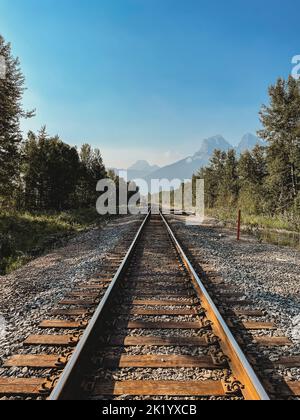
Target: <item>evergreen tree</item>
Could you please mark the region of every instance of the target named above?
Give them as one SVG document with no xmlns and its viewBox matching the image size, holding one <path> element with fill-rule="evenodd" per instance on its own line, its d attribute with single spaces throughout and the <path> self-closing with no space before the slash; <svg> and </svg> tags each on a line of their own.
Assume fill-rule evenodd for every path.
<svg viewBox="0 0 300 420">
<path fill-rule="evenodd" d="M 24 77 L 20 69 L 19 60 L 12 56 L 10 44 L 6 43 L 3 37 L 0 34 L 0 56 L 4 59 L 5 69 L 4 77 L 0 78 L 0 205 L 8 204 L 14 196 L 19 180 L 19 170 L 20 158 L 19 149 L 22 138 L 20 130 L 20 118 L 27 118 L 32 116 L 34 112 L 25 112 L 22 107 L 21 102 L 24 91 Z"/>
<path fill-rule="evenodd" d="M 24 161 L 22 169 L 23 173 L 25 201 L 25 207 L 30 210 L 64 210 L 72 207 L 80 168 L 78 154 L 76 149 L 62 142 L 58 136 L 49 139 L 44 126 L 37 136 L 30 132 L 26 141 L 23 147 Z"/>
<path fill-rule="evenodd" d="M 264 127 L 258 134 L 268 142 L 267 152 L 268 174 L 267 183 L 267 187 L 270 192 L 270 196 L 269 209 L 274 213 L 278 211 L 283 212 L 291 208 L 299 193 L 300 171 L 300 96 L 299 83 L 291 77 L 286 81 L 280 78 L 275 85 L 269 88 L 270 106 L 263 106 L 260 113 L 261 121 Z"/>
<path fill-rule="evenodd" d="M 237 202 L 239 191 L 238 166 L 238 162 L 236 156 L 235 150 L 229 150 L 226 154 L 223 171 L 223 177 L 219 180 L 220 184 L 219 191 L 219 199 L 220 203 L 229 207 L 235 206 Z"/>
<path fill-rule="evenodd" d="M 105 178 L 107 175 L 106 171 L 100 151 L 97 149 L 92 149 L 90 145 L 84 144 L 81 148 L 79 156 L 80 156 L 80 174 L 77 187 L 76 193 L 76 197 L 77 203 L 79 207 L 86 207 L 95 206 L 98 195 L 96 191 L 97 182 Z"/>
<path fill-rule="evenodd" d="M 199 177 L 205 179 L 205 200 L 206 204 L 209 208 L 213 208 L 217 205 L 218 199 L 220 195 L 220 181 L 224 175 L 224 170 L 226 155 L 226 153 L 219 150 L 215 150 L 210 162 L 210 165 L 206 168 L 199 172 Z"/>
<path fill-rule="evenodd" d="M 238 165 L 239 183 L 240 187 L 239 196 L 239 207 L 245 210 L 249 213 L 256 214 L 264 211 L 264 205 L 267 199 L 266 196 L 267 191 L 264 186 L 267 173 L 267 167 L 265 155 L 265 148 L 258 146 L 251 152 L 247 151 L 241 155 Z"/>
</svg>

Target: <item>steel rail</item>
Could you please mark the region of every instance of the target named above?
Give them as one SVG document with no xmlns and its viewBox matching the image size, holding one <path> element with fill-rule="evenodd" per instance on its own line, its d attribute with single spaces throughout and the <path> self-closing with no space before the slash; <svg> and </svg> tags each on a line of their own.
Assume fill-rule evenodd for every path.
<svg viewBox="0 0 300 420">
<path fill-rule="evenodd" d="M 68 399 L 67 395 L 72 385 L 74 371 L 80 367 L 79 364 L 83 356 L 84 359 L 83 353 L 103 313 L 105 307 L 126 267 L 132 255 L 144 228 L 151 215 L 151 211 L 149 211 L 137 233 L 125 257 L 106 292 L 82 336 L 73 354 L 53 390 L 48 400 L 52 401 Z"/>
<path fill-rule="evenodd" d="M 242 383 L 245 387 L 242 391 L 243 395 L 246 400 L 260 400 L 269 401 L 270 399 L 262 384 L 247 359 L 247 358 L 237 342 L 222 316 L 216 306 L 202 282 L 182 248 L 163 214 L 160 212 L 161 217 L 177 250 L 187 269 L 194 281 L 202 302 L 202 306 L 207 310 L 208 317 L 213 323 L 212 327 L 217 335 L 221 340 L 220 345 L 225 354 L 230 357 L 229 364 L 236 379 L 243 382 Z M 230 354 L 227 353 L 229 349 Z"/>
</svg>

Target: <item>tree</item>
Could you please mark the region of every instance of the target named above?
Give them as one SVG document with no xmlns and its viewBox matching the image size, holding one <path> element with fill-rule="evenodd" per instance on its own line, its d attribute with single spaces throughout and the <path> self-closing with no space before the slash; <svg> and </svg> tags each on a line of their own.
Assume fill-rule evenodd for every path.
<svg viewBox="0 0 300 420">
<path fill-rule="evenodd" d="M 235 150 L 229 150 L 226 154 L 224 162 L 223 172 L 223 176 L 220 180 L 219 195 L 219 199 L 222 204 L 231 207 L 236 205 L 239 193 L 238 163 Z"/>
<path fill-rule="evenodd" d="M 224 176 L 224 170 L 226 155 L 226 153 L 219 150 L 215 150 L 213 155 L 208 166 L 200 170 L 197 175 L 198 178 L 204 179 L 205 183 L 205 203 L 208 208 L 213 208 L 217 205 L 218 199 L 221 193 L 220 185 L 220 181 Z"/>
<path fill-rule="evenodd" d="M 37 136 L 30 132 L 23 147 L 24 161 L 22 168 L 24 184 L 25 206 L 27 210 L 54 210 L 59 211 L 67 209 L 73 206 L 75 192 L 80 169 L 79 164 L 79 157 L 76 149 L 62 142 L 58 136 L 50 138 L 47 134 L 44 126 Z"/>
<path fill-rule="evenodd" d="M 14 195 L 19 179 L 19 172 L 20 158 L 19 149 L 22 139 L 20 128 L 20 118 L 28 118 L 33 116 L 33 112 L 25 112 L 22 107 L 21 102 L 24 91 L 24 77 L 20 69 L 19 60 L 12 56 L 10 44 L 6 43 L 3 37 L 0 34 L 0 56 L 4 59 L 5 67 L 5 77 L 0 78 L 0 204 L 9 203 Z"/>
<path fill-rule="evenodd" d="M 299 123 L 300 119 L 300 83 L 291 77 L 286 81 L 282 79 L 278 79 L 277 83 L 269 88 L 270 104 L 267 108 L 264 104 L 259 115 L 264 128 L 258 134 L 268 142 L 267 152 L 268 176 L 266 181 L 268 189 L 271 193 L 269 207 L 274 214 L 277 211 L 283 212 L 292 206 L 299 192 L 300 178 L 300 127 Z"/>
<path fill-rule="evenodd" d="M 266 195 L 265 182 L 267 174 L 267 168 L 265 148 L 258 146 L 251 152 L 249 151 L 244 152 L 240 157 L 238 165 L 239 185 L 240 185 L 239 198 L 239 207 L 245 210 L 249 213 L 256 214 L 264 211 L 264 205 L 267 199 Z"/>
<path fill-rule="evenodd" d="M 76 191 L 76 195 L 77 203 L 79 207 L 87 207 L 94 206 L 96 202 L 98 196 L 96 192 L 96 188 L 98 181 L 105 178 L 107 174 L 100 151 L 97 149 L 93 149 L 89 144 L 84 144 L 81 148 L 79 155 L 80 159 L 80 173 L 77 187 Z"/>
</svg>

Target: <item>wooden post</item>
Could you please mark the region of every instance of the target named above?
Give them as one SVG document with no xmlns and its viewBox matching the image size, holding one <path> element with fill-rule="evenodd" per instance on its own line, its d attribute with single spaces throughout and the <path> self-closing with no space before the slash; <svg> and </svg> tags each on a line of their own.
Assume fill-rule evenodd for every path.
<svg viewBox="0 0 300 420">
<path fill-rule="evenodd" d="M 238 216 L 237 231 L 237 241 L 240 241 L 241 235 L 241 210 L 238 211 Z"/>
</svg>

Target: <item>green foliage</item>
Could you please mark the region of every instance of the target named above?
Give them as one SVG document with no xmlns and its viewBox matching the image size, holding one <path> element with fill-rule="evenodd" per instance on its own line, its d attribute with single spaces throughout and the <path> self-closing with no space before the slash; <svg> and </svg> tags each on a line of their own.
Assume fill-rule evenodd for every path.
<svg viewBox="0 0 300 420">
<path fill-rule="evenodd" d="M 246 151 L 237 159 L 233 151 L 223 152 L 216 150 L 208 167 L 201 169 L 197 175 L 205 180 L 205 201 L 207 210 L 216 210 L 222 219 L 226 218 L 224 214 L 227 214 L 227 219 L 236 217 L 237 207 L 243 210 L 244 218 L 248 218 L 249 225 L 263 223 L 278 228 L 300 229 L 300 83 L 290 77 L 287 81 L 279 79 L 275 85 L 269 88 L 270 105 L 262 107 L 260 115 L 263 128 L 258 134 L 267 141 L 266 147 L 257 146 L 253 151 Z"/>
<path fill-rule="evenodd" d="M 88 209 L 57 213 L 40 213 L 0 212 L 0 274 L 6 274 L 21 266 L 32 258 L 41 254 L 53 246 L 58 246 L 62 244 L 64 240 L 77 233 L 93 226 L 98 226 L 104 221 L 97 213 L 95 209 Z"/>
<path fill-rule="evenodd" d="M 300 84 L 290 76 L 287 81 L 279 79 L 275 85 L 269 88 L 270 103 L 269 107 L 263 105 L 260 115 L 262 124 L 264 128 L 259 132 L 260 136 L 268 142 L 267 153 L 267 157 L 268 173 L 266 183 L 267 189 L 269 192 L 268 208 L 273 213 L 282 212 L 290 208 L 293 204 L 300 190 Z"/>
<path fill-rule="evenodd" d="M 28 210 L 64 210 L 72 207 L 75 191 L 79 176 L 79 157 L 76 149 L 69 146 L 61 141 L 58 136 L 51 138 L 47 136 L 45 126 L 36 137 L 31 131 L 28 135 L 28 137 L 23 146 L 23 154 L 22 177 L 24 184 L 24 207 Z"/>
<path fill-rule="evenodd" d="M 24 111 L 21 104 L 22 97 L 24 90 L 24 78 L 20 69 L 19 61 L 12 56 L 10 44 L 6 43 L 3 37 L 0 34 L 0 55 L 4 58 L 6 69 L 6 73 L 5 78 L 0 78 L 0 204 L 8 206 L 14 203 L 14 196 L 19 179 L 19 166 L 20 162 L 19 147 L 22 140 L 19 121 L 21 117 L 26 118 L 31 117 L 33 113 Z"/>
<path fill-rule="evenodd" d="M 215 150 L 209 166 L 200 170 L 196 177 L 205 179 L 205 200 L 207 208 L 212 208 L 227 205 L 228 207 L 235 206 L 237 202 L 239 193 L 238 163 L 234 149 L 227 152 Z"/>
<path fill-rule="evenodd" d="M 79 156 L 80 160 L 80 172 L 75 195 L 77 202 L 77 207 L 84 207 L 95 206 L 97 198 L 96 188 L 97 182 L 102 179 L 106 178 L 107 174 L 100 151 L 97 149 L 92 149 L 90 145 L 84 144 L 81 148 Z"/>
</svg>

